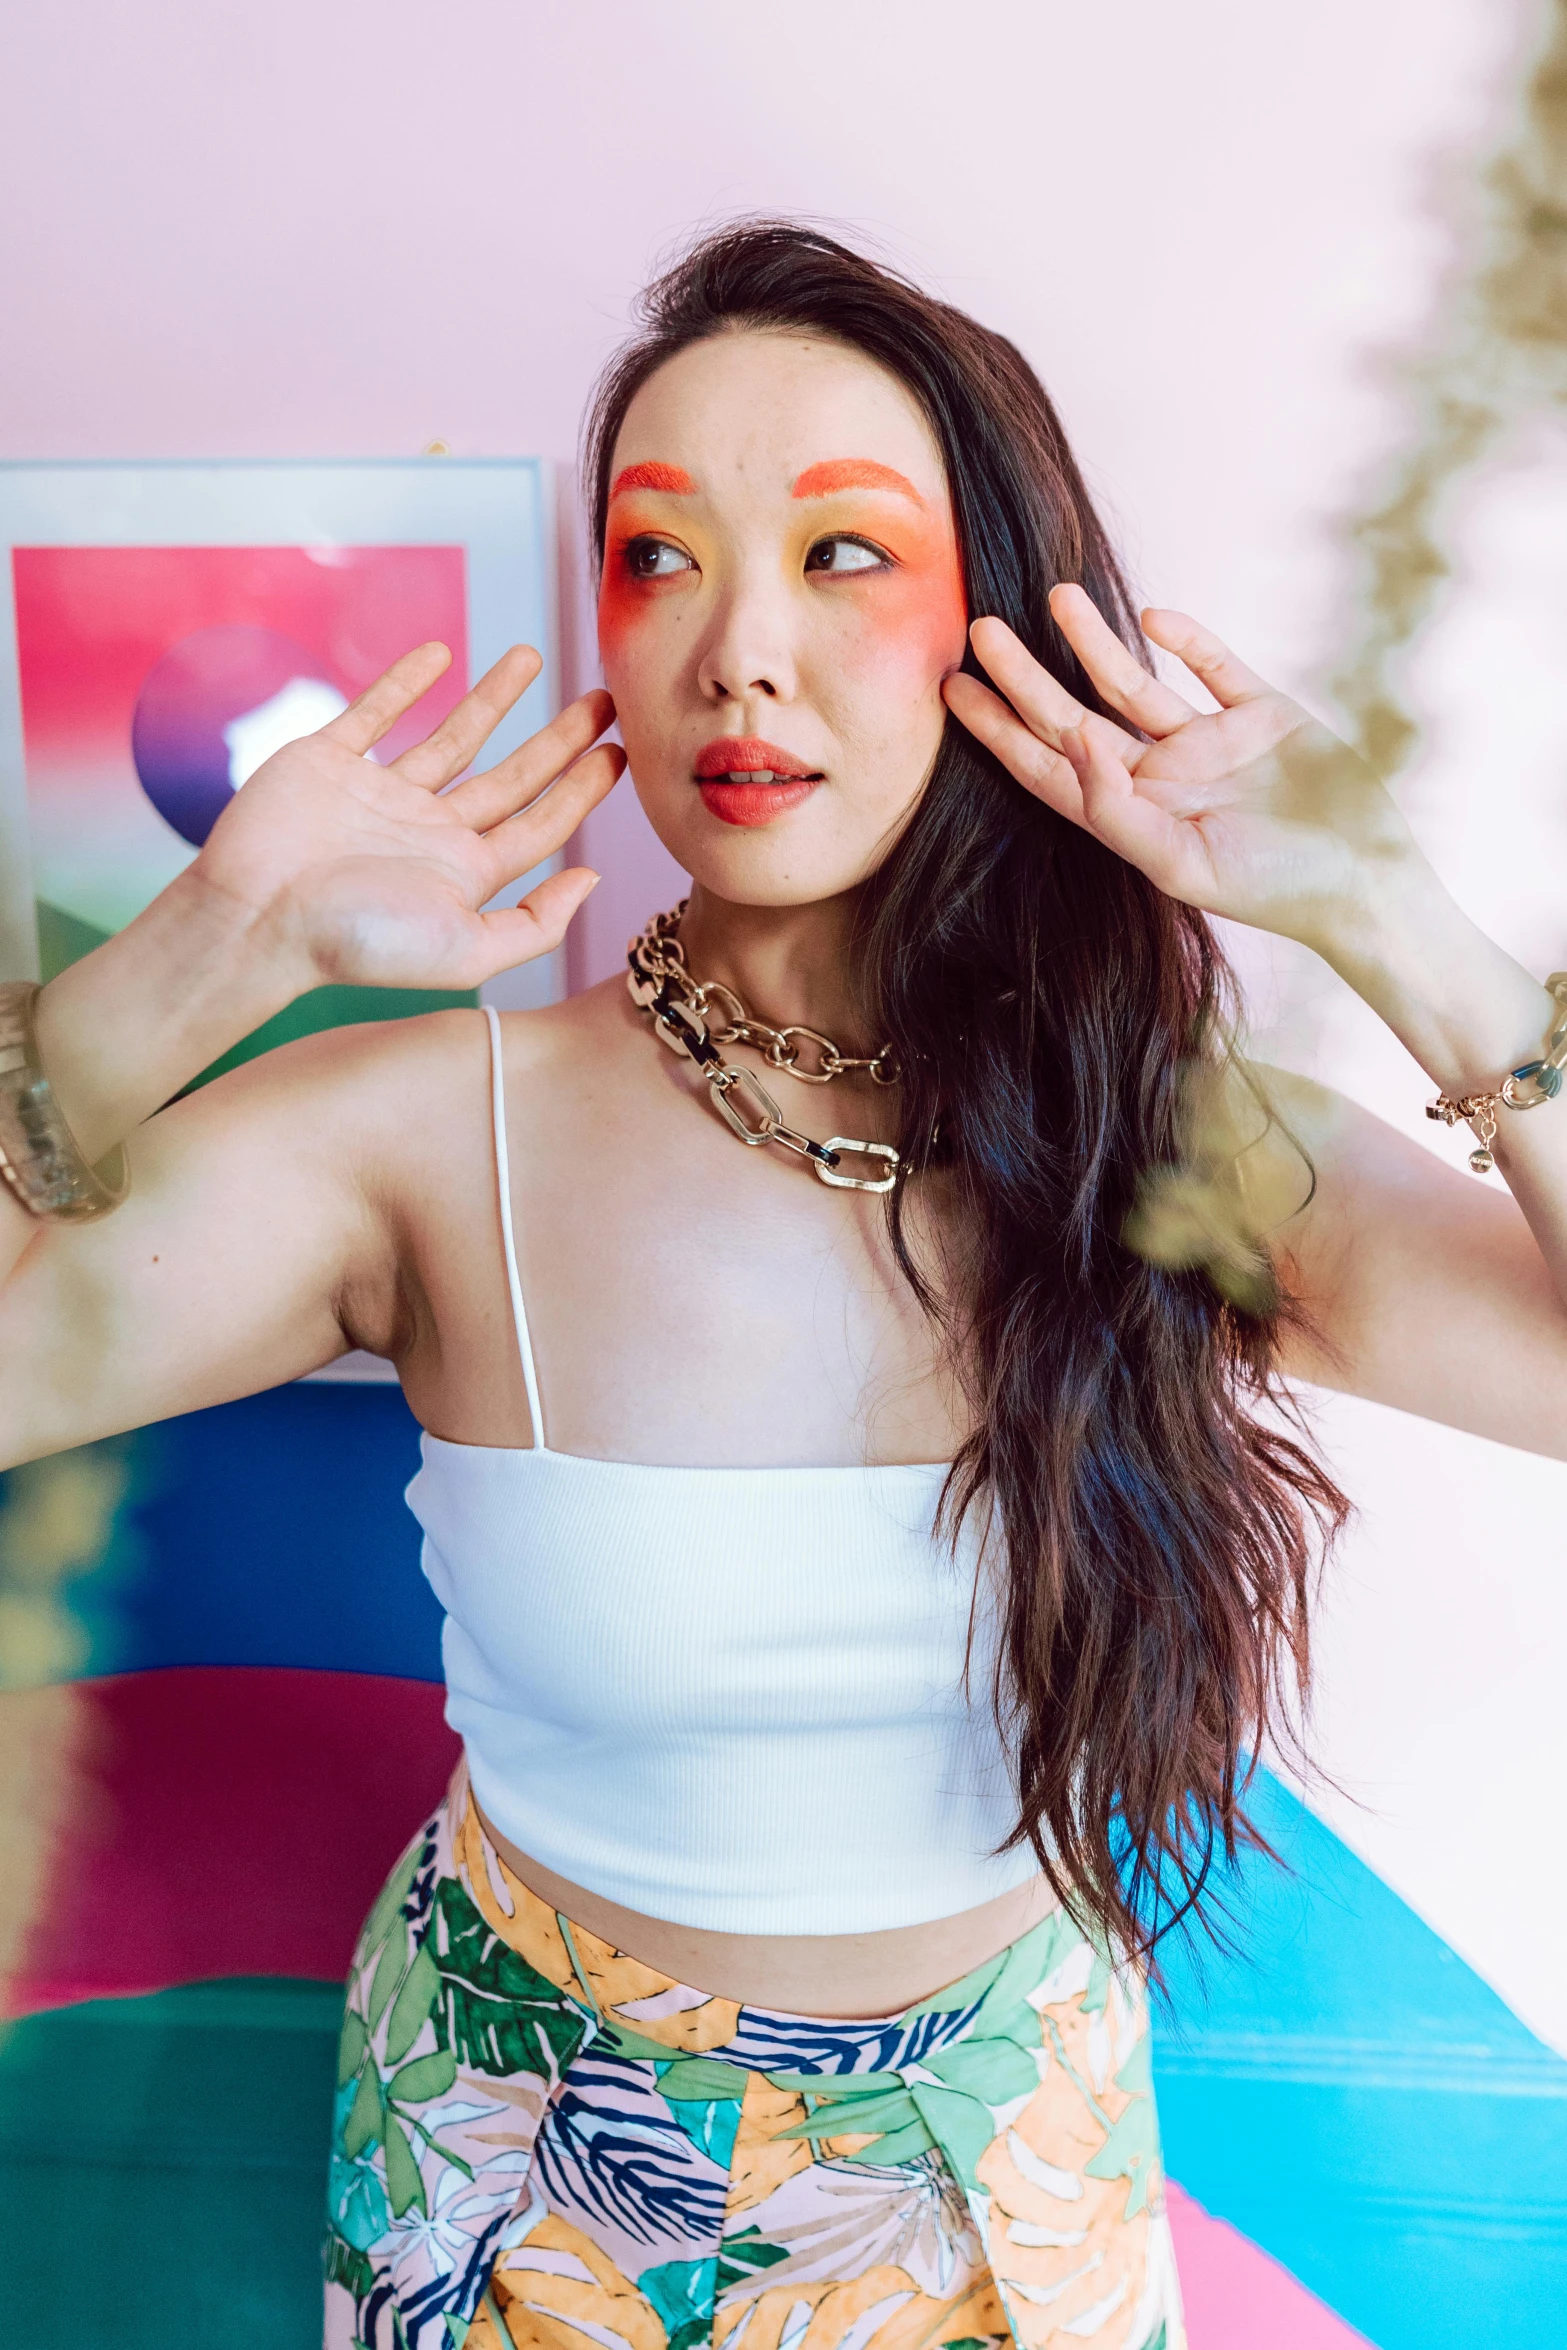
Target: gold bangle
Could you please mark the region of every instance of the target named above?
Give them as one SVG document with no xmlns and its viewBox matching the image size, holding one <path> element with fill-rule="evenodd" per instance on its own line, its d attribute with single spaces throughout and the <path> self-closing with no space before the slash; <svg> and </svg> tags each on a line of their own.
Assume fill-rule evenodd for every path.
<svg viewBox="0 0 1567 2350">
<path fill-rule="evenodd" d="M 1556 1098 L 1563 1088 L 1567 1059 L 1567 973 L 1553 973 L 1545 983 L 1558 1008 L 1539 1057 L 1512 1070 L 1494 1091 L 1453 1097 L 1441 1092 L 1427 1107 L 1426 1115 L 1451 1127 L 1461 1119 L 1469 1122 L 1480 1146 L 1470 1154 L 1469 1165 L 1476 1174 L 1489 1174 L 1495 1163 L 1492 1147 L 1498 1127 L 1497 1112 L 1502 1106 L 1517 1111 L 1530 1110 Z"/>
<path fill-rule="evenodd" d="M 118 1146 L 95 1168 L 88 1164 L 65 1120 L 39 1058 L 34 1015 L 39 986 L 26 981 L 0 983 L 0 1177 L 23 1207 L 35 1217 L 61 1221 L 85 1221 L 103 1216 L 120 1204 L 129 1190 L 129 1171 L 123 1146 Z"/>
</svg>

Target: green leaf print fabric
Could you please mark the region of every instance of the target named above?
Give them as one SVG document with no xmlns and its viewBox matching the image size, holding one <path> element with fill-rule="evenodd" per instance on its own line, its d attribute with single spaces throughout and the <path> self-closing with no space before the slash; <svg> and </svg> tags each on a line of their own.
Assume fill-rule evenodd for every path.
<svg viewBox="0 0 1567 2350">
<path fill-rule="evenodd" d="M 1058 1914 L 971 1975 L 892 2019 L 847 2023 L 782 2015 L 682 1987 L 559 1917 L 512 1876 L 485 1836 L 460 1772 L 446 1801 L 387 1883 L 356 1952 L 343 2031 L 326 2250 L 326 2350 L 848 2350 L 1077 2350 L 1182 2350 L 1184 2335 L 1166 2222 L 1142 1986 Z"/>
</svg>

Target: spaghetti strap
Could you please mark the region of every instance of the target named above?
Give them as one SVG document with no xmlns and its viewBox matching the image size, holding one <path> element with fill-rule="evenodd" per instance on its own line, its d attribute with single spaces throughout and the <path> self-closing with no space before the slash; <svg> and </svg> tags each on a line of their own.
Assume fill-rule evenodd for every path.
<svg viewBox="0 0 1567 2350">
<path fill-rule="evenodd" d="M 485 1004 L 482 1008 L 489 1027 L 491 1065 L 494 1148 L 504 1252 L 516 1336 L 532 1424 L 533 1448 L 541 1452 L 547 1450 L 540 1391 L 516 1256 L 505 1113 L 500 1019 L 494 1007 Z"/>
</svg>

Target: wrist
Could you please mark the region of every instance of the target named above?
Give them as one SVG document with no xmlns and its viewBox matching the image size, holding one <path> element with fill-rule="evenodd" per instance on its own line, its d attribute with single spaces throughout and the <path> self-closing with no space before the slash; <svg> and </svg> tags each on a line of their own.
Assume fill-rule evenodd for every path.
<svg viewBox="0 0 1567 2350">
<path fill-rule="evenodd" d="M 315 982 L 288 950 L 281 926 L 237 901 L 190 867 L 124 930 L 50 981 L 37 1000 L 36 1020 L 39 1051 L 61 1110 L 84 1153 L 93 1160 L 169 1101 L 223 1053 Z"/>
<path fill-rule="evenodd" d="M 1405 841 L 1383 855 L 1357 860 L 1344 888 L 1324 907 L 1304 940 L 1359 995 L 1379 994 L 1388 979 L 1401 977 L 1426 964 L 1435 941 L 1446 938 L 1458 927 L 1472 927 L 1430 863 L 1412 841 Z"/>
<path fill-rule="evenodd" d="M 1510 1069 L 1537 1053 L 1555 1008 L 1547 990 L 1471 920 L 1418 849 L 1375 869 L 1357 901 L 1342 910 L 1318 951 L 1344 981 L 1386 1022 L 1443 1093 L 1457 1095 L 1493 1089 Z"/>
</svg>

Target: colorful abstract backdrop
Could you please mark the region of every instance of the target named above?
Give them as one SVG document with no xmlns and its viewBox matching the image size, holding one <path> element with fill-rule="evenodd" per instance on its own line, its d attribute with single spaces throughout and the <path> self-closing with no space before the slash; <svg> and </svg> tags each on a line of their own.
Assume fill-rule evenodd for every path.
<svg viewBox="0 0 1567 2350">
<path fill-rule="evenodd" d="M 10 2032 L 0 2045 L 0 2340 L 52 2341 L 63 2274 L 75 2268 L 112 2282 L 115 2350 L 209 2341 L 238 2350 L 308 2350 L 319 2326 L 316 2258 L 341 1974 L 380 1877 L 440 1790 L 455 1755 L 439 1689 L 439 1620 L 400 1491 L 417 1462 L 417 1429 L 397 1390 L 301 1386 L 228 1405 L 13 1473 L 0 1512 L 0 1609 L 42 1605 L 50 1559 L 70 1565 L 72 1648 L 53 1654 L 54 1677 L 79 1693 L 78 1790 L 49 1839 L 35 1927 L 12 1963 Z M 1385 2350 L 1504 2350 L 1556 2341 L 1567 2300 L 1567 2069 L 1444 1942 L 1279 1783 L 1264 1778 L 1259 1811 L 1285 1865 L 1254 1865 L 1231 1890 L 1236 1949 L 1176 1952 L 1163 1999 L 1157 2072 L 1194 2350 L 1345 2350 L 1359 2336 Z M 169 2280 L 212 2319 L 171 2337 Z M 25 1654 L 12 1613 L 8 1655 Z"/>
</svg>

